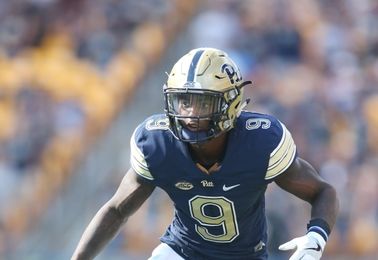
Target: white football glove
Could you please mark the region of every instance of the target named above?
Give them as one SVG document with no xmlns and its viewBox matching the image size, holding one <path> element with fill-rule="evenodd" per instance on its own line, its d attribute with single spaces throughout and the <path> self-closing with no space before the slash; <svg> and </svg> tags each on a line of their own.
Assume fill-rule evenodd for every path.
<svg viewBox="0 0 378 260">
<path fill-rule="evenodd" d="M 316 232 L 310 231 L 304 236 L 292 239 L 292 240 L 279 246 L 279 249 L 284 251 L 289 250 L 296 249 L 296 250 L 289 260 L 318 260 L 321 258 L 326 242 L 322 236 Z"/>
</svg>

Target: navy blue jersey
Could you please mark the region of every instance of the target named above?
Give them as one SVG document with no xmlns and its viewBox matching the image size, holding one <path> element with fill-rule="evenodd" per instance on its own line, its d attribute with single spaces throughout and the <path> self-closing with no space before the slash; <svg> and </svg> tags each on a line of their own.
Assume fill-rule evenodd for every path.
<svg viewBox="0 0 378 260">
<path fill-rule="evenodd" d="M 174 219 L 161 240 L 169 245 L 179 254 L 186 259 L 264 259 L 266 254 L 264 245 L 267 239 L 264 194 L 268 184 L 277 176 L 283 173 L 292 163 L 296 155 L 296 147 L 290 133 L 282 123 L 272 116 L 248 112 L 242 112 L 233 129 L 229 131 L 226 151 L 222 161 L 211 174 L 193 161 L 186 143 L 177 140 L 169 130 L 167 118 L 163 115 L 156 115 L 149 118 L 137 127 L 131 139 L 131 164 L 134 170 L 147 181 L 163 189 L 170 197 L 174 203 L 175 213 Z"/>
</svg>

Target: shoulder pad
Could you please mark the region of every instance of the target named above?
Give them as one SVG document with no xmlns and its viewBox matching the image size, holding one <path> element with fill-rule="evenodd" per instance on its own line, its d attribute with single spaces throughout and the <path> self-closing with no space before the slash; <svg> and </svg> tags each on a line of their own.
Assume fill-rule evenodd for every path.
<svg viewBox="0 0 378 260">
<path fill-rule="evenodd" d="M 270 155 L 268 166 L 265 178 L 266 180 L 271 179 L 279 175 L 285 171 L 291 164 L 294 160 L 296 156 L 296 146 L 290 132 L 285 126 L 285 125 L 276 119 L 276 123 L 271 125 L 276 129 L 275 133 L 276 137 L 276 145 Z"/>
<path fill-rule="evenodd" d="M 169 130 L 168 125 L 169 125 L 168 118 L 163 115 L 155 115 L 148 118 L 136 128 L 130 140 L 130 160 L 131 166 L 135 171 L 138 174 L 142 177 L 149 180 L 155 180 L 149 169 L 149 163 L 159 161 L 159 157 L 162 157 L 165 153 L 161 151 L 162 147 L 161 143 L 164 143 L 164 135 L 161 131 L 165 132 Z"/>
<path fill-rule="evenodd" d="M 248 134 L 253 140 L 253 146 L 258 147 L 259 153 L 265 153 L 268 158 L 267 170 L 264 177 L 267 180 L 272 179 L 285 171 L 292 163 L 296 155 L 296 147 L 291 135 L 285 126 L 278 119 L 271 115 L 249 112 L 243 112 L 240 119 L 240 123 L 245 125 L 243 127 L 247 133 L 251 133 L 252 135 Z"/>
</svg>

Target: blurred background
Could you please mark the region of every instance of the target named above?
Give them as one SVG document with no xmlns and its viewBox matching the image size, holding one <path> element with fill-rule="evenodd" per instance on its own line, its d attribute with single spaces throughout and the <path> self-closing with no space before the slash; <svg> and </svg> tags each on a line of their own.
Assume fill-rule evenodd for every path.
<svg viewBox="0 0 378 260">
<path fill-rule="evenodd" d="M 323 259 L 377 259 L 378 247 L 378 0 L 243 0 L 192 1 L 169 0 L 13 0 L 0 2 L 0 259 L 69 259 L 84 229 L 101 205 L 112 196 L 129 165 L 129 142 L 133 129 L 149 115 L 163 112 L 162 87 L 174 62 L 191 48 L 207 46 L 224 49 L 240 66 L 245 79 L 251 79 L 255 85 L 246 91 L 246 96 L 253 98 L 247 109 L 276 115 L 291 131 L 301 156 L 313 164 L 324 178 L 336 187 L 340 200 L 340 213 Z M 96 259 L 146 259 L 169 223 L 173 208 L 165 194 L 157 189 L 153 195 L 129 221 L 118 235 Z M 309 214 L 309 206 L 284 192 L 272 183 L 267 192 L 267 213 L 269 225 L 271 259 L 287 259 L 288 255 L 276 250 L 279 244 L 304 233 Z"/>
</svg>

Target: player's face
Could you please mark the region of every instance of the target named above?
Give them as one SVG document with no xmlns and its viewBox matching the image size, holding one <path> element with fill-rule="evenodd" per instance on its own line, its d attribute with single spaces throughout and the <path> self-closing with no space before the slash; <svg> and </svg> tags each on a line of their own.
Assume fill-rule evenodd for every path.
<svg viewBox="0 0 378 260">
<path fill-rule="evenodd" d="M 198 120 L 198 118 L 203 118 L 210 117 L 213 110 L 213 105 L 211 101 L 211 96 L 189 95 L 182 95 L 179 100 L 178 105 L 179 105 L 178 110 L 179 114 L 185 117 L 182 121 L 185 127 L 192 131 L 199 131 L 208 130 L 210 120 L 206 119 Z"/>
<path fill-rule="evenodd" d="M 185 94 L 179 94 L 175 97 L 175 101 L 172 102 L 174 110 L 177 115 L 182 116 L 181 123 L 188 129 L 192 131 L 203 131 L 209 129 L 210 120 L 212 115 L 217 109 L 217 99 L 213 96 L 209 95 L 193 94 Z"/>
</svg>

